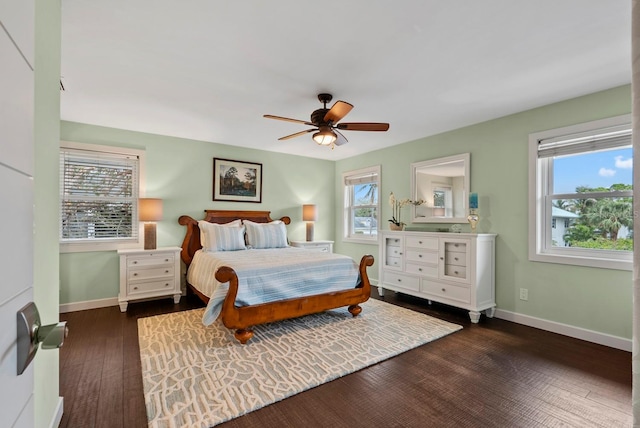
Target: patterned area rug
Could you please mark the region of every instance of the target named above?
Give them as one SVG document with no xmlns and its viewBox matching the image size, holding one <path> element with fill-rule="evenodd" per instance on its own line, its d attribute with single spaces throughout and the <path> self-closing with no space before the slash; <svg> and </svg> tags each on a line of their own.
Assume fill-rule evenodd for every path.
<svg viewBox="0 0 640 428">
<path fill-rule="evenodd" d="M 139 319 L 138 324 L 143 380 L 149 427 L 211 427 L 337 378 L 356 371 L 456 331 L 463 327 L 374 299 L 362 304 L 363 312 L 355 319 L 345 308 L 255 327 L 254 336 L 245 346 L 238 343 L 231 332 L 218 321 L 207 328 L 201 322 L 203 309 L 175 313 Z"/>
</svg>

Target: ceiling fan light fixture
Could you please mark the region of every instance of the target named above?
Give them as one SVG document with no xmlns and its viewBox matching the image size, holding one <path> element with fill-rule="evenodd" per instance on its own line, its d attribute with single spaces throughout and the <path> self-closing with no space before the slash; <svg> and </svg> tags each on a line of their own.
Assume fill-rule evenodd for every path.
<svg viewBox="0 0 640 428">
<path fill-rule="evenodd" d="M 325 128 L 320 128 L 319 132 L 315 133 L 312 138 L 317 144 L 325 146 L 329 146 L 335 143 L 337 137 L 335 133 L 331 129 Z"/>
</svg>

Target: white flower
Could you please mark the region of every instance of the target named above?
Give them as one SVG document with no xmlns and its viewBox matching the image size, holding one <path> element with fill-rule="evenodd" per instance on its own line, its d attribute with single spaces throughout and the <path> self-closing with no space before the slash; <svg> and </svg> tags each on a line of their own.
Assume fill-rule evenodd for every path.
<svg viewBox="0 0 640 428">
<path fill-rule="evenodd" d="M 392 191 L 390 194 L 389 200 L 389 204 L 391 207 L 395 207 L 396 200 L 394 195 Z"/>
</svg>

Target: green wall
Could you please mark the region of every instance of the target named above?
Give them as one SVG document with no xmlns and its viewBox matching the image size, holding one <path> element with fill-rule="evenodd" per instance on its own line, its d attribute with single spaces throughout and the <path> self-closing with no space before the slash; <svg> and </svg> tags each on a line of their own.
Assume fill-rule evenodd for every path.
<svg viewBox="0 0 640 428">
<path fill-rule="evenodd" d="M 364 253 L 379 254 L 377 245 L 342 243 L 342 191 L 341 176 L 342 172 L 380 164 L 382 168 L 381 200 L 382 204 L 381 227 L 386 228 L 391 213 L 385 197 L 392 191 L 400 198 L 410 197 L 409 163 L 467 152 L 471 153 L 471 188 L 480 195 L 480 231 L 497 233 L 496 258 L 496 294 L 498 309 L 551 321 L 628 339 L 632 337 L 631 272 L 530 262 L 528 256 L 528 137 L 530 133 L 628 113 L 631 109 L 631 93 L 628 85 L 474 125 L 336 162 L 287 155 L 210 143 L 67 122 L 61 124 L 61 140 L 137 148 L 146 150 L 146 196 L 164 198 L 164 220 L 158 224 L 158 242 L 160 246 L 180 245 L 184 232 L 177 219 L 182 213 L 201 219 L 203 209 L 270 209 L 274 218 L 284 215 L 292 217 L 289 233 L 291 239 L 305 239 L 304 225 L 301 221 L 301 204 L 314 202 L 319 208 L 319 220 L 316 226 L 316 239 L 335 239 L 336 251 L 359 259 Z M 116 297 L 118 290 L 118 261 L 115 252 L 60 254 L 60 303 L 66 303 Z M 263 163 L 263 202 L 259 204 L 212 202 L 212 157 L 226 158 Z M 529 301 L 521 301 L 518 297 L 518 288 L 529 288 Z M 372 279 L 378 278 L 377 265 L 369 269 Z M 403 213 L 403 221 L 408 222 L 408 211 Z"/>
<path fill-rule="evenodd" d="M 496 308 L 629 339 L 632 335 L 632 272 L 534 262 L 528 261 L 528 137 L 529 133 L 630 113 L 631 109 L 631 89 L 628 85 L 493 120 L 336 162 L 335 202 L 338 207 L 342 199 L 342 186 L 340 179 L 343 172 L 373 165 L 381 165 L 382 180 L 380 193 L 382 202 L 381 228 L 386 228 L 391 209 L 386 202 L 390 192 L 401 198 L 410 197 L 410 163 L 468 152 L 471 154 L 471 190 L 479 194 L 480 231 L 497 233 L 496 254 Z M 377 246 L 348 244 L 336 239 L 336 251 L 359 258 L 365 252 L 377 255 Z M 529 301 L 518 300 L 518 288 L 528 288 Z M 341 213 L 336 210 L 336 224 L 341 228 Z M 403 220 L 408 223 L 409 213 L 405 209 Z M 377 279 L 377 265 L 371 275 Z M 337 230 L 336 237 L 341 236 L 343 230 Z"/>
<path fill-rule="evenodd" d="M 35 226 L 34 243 L 34 300 L 38 307 L 43 324 L 55 323 L 59 320 L 58 286 L 59 282 L 58 234 L 58 199 L 59 190 L 58 179 L 59 169 L 60 93 L 59 89 L 61 38 L 61 6 L 59 0 L 36 0 L 35 63 L 34 160 L 34 222 Z M 35 426 L 40 427 L 49 427 L 58 409 L 59 399 L 59 352 L 55 350 L 40 350 L 34 361 L 35 385 L 34 391 L 35 413 Z"/>
<path fill-rule="evenodd" d="M 315 203 L 318 208 L 318 221 L 315 226 L 315 239 L 334 239 L 335 217 L 334 185 L 335 167 L 334 162 L 199 141 L 128 131 L 63 121 L 61 125 L 61 140 L 84 143 L 127 147 L 146 150 L 146 196 L 163 198 L 163 221 L 158 223 L 157 234 L 158 246 L 180 246 L 186 230 L 176 222 L 180 215 L 188 215 L 196 219 L 204 218 L 204 209 L 270 210 L 272 218 L 291 216 L 292 224 L 287 228 L 290 240 L 305 240 L 305 226 L 301 219 L 303 203 Z M 60 303 L 70 303 L 117 297 L 119 286 L 118 257 L 115 251 L 72 253 L 60 253 Z M 212 202 L 213 157 L 261 163 L 263 171 L 263 190 L 262 203 Z"/>
</svg>

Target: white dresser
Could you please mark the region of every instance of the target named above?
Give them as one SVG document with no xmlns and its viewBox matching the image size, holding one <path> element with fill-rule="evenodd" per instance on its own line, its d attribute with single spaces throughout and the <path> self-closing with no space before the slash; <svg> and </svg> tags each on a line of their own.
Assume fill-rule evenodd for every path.
<svg viewBox="0 0 640 428">
<path fill-rule="evenodd" d="M 178 304 L 181 296 L 180 267 L 180 247 L 166 247 L 153 250 L 131 249 L 117 251 L 120 257 L 120 290 L 118 298 L 121 311 L 126 312 L 130 300 L 146 299 L 165 296 L 173 296 L 174 303 Z"/>
<path fill-rule="evenodd" d="M 378 292 L 383 295 L 385 289 L 391 290 L 462 308 L 469 310 L 469 315 L 472 322 L 477 323 L 483 310 L 488 317 L 493 317 L 495 309 L 495 234 L 382 231 L 381 236 Z"/>
</svg>

